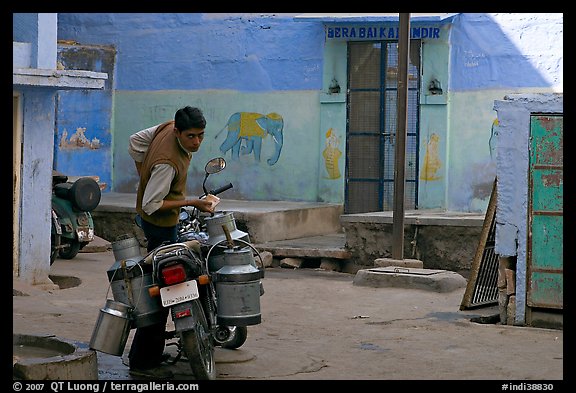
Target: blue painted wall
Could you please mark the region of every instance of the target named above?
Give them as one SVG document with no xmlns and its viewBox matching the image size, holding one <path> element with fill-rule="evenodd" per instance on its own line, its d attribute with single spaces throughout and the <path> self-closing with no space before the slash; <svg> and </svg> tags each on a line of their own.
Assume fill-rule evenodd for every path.
<svg viewBox="0 0 576 393">
<path fill-rule="evenodd" d="M 57 94 L 57 114 L 56 125 L 57 131 L 54 142 L 54 169 L 69 176 L 99 176 L 99 182 L 106 185 L 106 191 L 112 183 L 111 174 L 112 160 L 111 162 L 112 140 L 110 131 L 112 102 L 110 92 L 92 92 L 62 91 Z"/>
<path fill-rule="evenodd" d="M 189 193 L 197 195 L 199 175 L 207 158 L 223 154 L 219 149 L 228 133 L 222 131 L 231 115 L 237 112 L 278 113 L 284 118 L 284 142 L 279 162 L 271 167 L 265 160 L 273 154 L 275 147 L 270 136 L 262 137 L 261 161 L 257 161 L 255 155 L 243 155 L 234 160 L 229 151 L 224 155 L 231 162 L 224 175 L 234 180 L 235 188 L 226 195 L 230 198 L 264 200 L 319 200 L 318 188 L 319 120 L 319 93 L 322 83 L 322 40 L 310 37 L 321 37 L 322 25 L 293 22 L 293 14 L 268 15 L 264 14 L 59 14 L 59 38 L 89 44 L 110 45 L 117 49 L 116 73 L 114 89 L 114 111 L 112 124 L 114 139 L 112 191 L 134 192 L 137 182 L 134 165 L 127 153 L 127 141 L 131 133 L 170 119 L 178 108 L 186 105 L 199 106 L 207 118 L 207 136 L 200 151 L 195 155 L 190 171 Z"/>
<path fill-rule="evenodd" d="M 533 13 L 500 14 L 464 13 L 455 18 L 451 35 L 451 76 L 450 89 L 456 92 L 474 90 L 537 88 L 550 89 L 562 89 L 563 73 L 562 69 L 563 47 L 563 14 Z"/>
<path fill-rule="evenodd" d="M 51 131 L 54 124 L 54 103 L 55 89 L 42 89 L 26 87 L 20 89 L 23 99 L 22 123 L 25 129 L 22 135 L 22 156 L 21 181 L 20 230 L 19 269 L 18 274 L 20 278 L 31 283 L 42 284 L 47 282 L 50 271 L 49 256 L 50 252 L 51 210 L 52 168 L 50 164 L 52 157 Z"/>
<path fill-rule="evenodd" d="M 110 192 L 112 184 L 112 144 L 113 140 L 111 130 L 112 124 L 113 102 L 114 70 L 116 52 L 114 46 L 87 46 L 72 42 L 65 43 L 61 42 L 58 47 L 58 67 L 69 70 L 88 70 L 106 73 L 108 77 L 103 90 L 59 90 L 56 97 L 56 130 L 54 138 L 54 156 L 53 165 L 56 170 L 69 176 L 97 176 L 104 192 Z"/>
<path fill-rule="evenodd" d="M 448 182 L 445 189 L 445 206 L 448 210 L 461 211 L 485 211 L 488 204 L 492 182 L 496 175 L 496 156 L 495 151 L 498 141 L 498 134 L 493 126 L 497 116 L 493 108 L 493 102 L 513 93 L 546 93 L 563 91 L 563 14 L 527 13 L 470 14 L 466 13 L 455 18 L 450 35 L 450 65 L 446 151 L 447 175 Z"/>
<path fill-rule="evenodd" d="M 343 90 L 347 73 L 343 46 L 329 51 L 322 22 L 294 21 L 293 14 L 246 14 L 64 13 L 59 15 L 59 39 L 74 40 L 84 44 L 113 46 L 117 51 L 111 124 L 112 144 L 112 191 L 134 192 L 137 179 L 133 163 L 127 153 L 127 139 L 131 133 L 169 119 L 180 106 L 189 105 L 202 107 L 208 120 L 207 136 L 200 151 L 194 158 L 190 173 L 199 174 L 206 159 L 218 153 L 224 134 L 220 132 L 231 114 L 238 112 L 280 113 L 285 121 L 284 144 L 279 162 L 271 167 L 249 155 L 240 156 L 221 176 L 228 176 L 236 183 L 230 198 L 343 202 L 344 178 L 330 178 L 323 155 L 328 143 L 327 134 L 342 138 L 346 130 L 344 102 L 325 97 L 332 76 L 337 75 Z M 438 179 L 420 180 L 419 208 L 441 208 L 458 211 L 482 211 L 486 208 L 495 171 L 495 162 L 490 145 L 495 137 L 492 125 L 496 117 L 492 102 L 510 93 L 562 91 L 563 14 L 459 14 L 441 33 L 440 41 L 424 40 L 422 88 L 423 95 L 431 76 L 438 75 L 445 91 L 444 103 L 425 101 L 421 114 L 420 164 L 422 168 L 430 141 L 439 138 L 437 149 L 441 166 Z M 264 154 L 270 155 L 274 144 L 263 138 Z M 189 193 L 196 194 L 199 184 L 189 184 Z M 340 173 L 344 171 L 344 159 L 340 158 Z"/>
<path fill-rule="evenodd" d="M 99 44 L 114 45 L 118 50 L 116 89 L 124 91 L 187 90 L 235 90 L 248 92 L 304 90 L 316 90 L 321 89 L 322 39 L 315 39 L 323 34 L 322 25 L 292 22 L 293 14 L 227 14 L 209 13 L 203 14 L 115 13 L 67 14 L 62 12 L 59 16 L 59 39 L 75 39 L 86 44 Z"/>
</svg>

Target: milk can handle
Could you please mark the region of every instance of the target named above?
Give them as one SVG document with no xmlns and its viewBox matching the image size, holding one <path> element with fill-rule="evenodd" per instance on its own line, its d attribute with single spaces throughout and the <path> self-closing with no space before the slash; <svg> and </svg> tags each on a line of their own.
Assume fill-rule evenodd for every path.
<svg viewBox="0 0 576 393">
<path fill-rule="evenodd" d="M 234 247 L 234 243 L 229 230 L 227 226 L 224 223 L 222 226 L 227 242 L 228 242 L 228 247 L 229 249 L 233 249 Z"/>
<path fill-rule="evenodd" d="M 243 243 L 250 247 L 251 249 L 255 251 L 258 256 L 260 260 L 261 266 L 262 269 L 266 269 L 265 268 L 261 255 L 257 249 L 255 248 L 249 243 L 241 239 L 234 239 L 233 242 L 238 241 Z M 225 239 L 218 242 L 211 246 L 207 254 L 206 258 L 207 270 L 208 268 L 208 263 L 210 254 L 215 247 L 221 243 L 225 241 L 228 241 L 228 239 Z"/>
</svg>

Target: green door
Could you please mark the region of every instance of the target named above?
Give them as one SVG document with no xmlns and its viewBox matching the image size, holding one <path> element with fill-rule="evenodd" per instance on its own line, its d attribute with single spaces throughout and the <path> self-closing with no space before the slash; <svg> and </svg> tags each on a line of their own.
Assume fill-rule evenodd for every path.
<svg viewBox="0 0 576 393">
<path fill-rule="evenodd" d="M 529 195 L 527 261 L 527 304 L 529 307 L 563 309 L 563 115 L 531 115 L 530 127 Z"/>
</svg>

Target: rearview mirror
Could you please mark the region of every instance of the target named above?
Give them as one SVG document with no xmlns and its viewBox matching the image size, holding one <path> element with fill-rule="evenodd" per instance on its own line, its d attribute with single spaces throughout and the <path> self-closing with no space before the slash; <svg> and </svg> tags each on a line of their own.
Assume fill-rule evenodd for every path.
<svg viewBox="0 0 576 393">
<path fill-rule="evenodd" d="M 216 157 L 218 158 L 214 158 L 207 162 L 205 169 L 206 174 L 212 174 L 217 173 L 223 170 L 226 166 L 226 162 L 224 158 L 222 157 Z"/>
</svg>

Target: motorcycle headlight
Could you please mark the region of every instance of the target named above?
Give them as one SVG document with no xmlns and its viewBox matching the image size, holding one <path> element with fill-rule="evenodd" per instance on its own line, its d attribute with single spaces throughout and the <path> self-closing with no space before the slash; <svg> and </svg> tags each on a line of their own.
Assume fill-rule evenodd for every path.
<svg viewBox="0 0 576 393">
<path fill-rule="evenodd" d="M 76 220 L 79 226 L 88 226 L 89 224 L 89 219 L 87 214 L 85 213 L 79 213 Z"/>
</svg>

